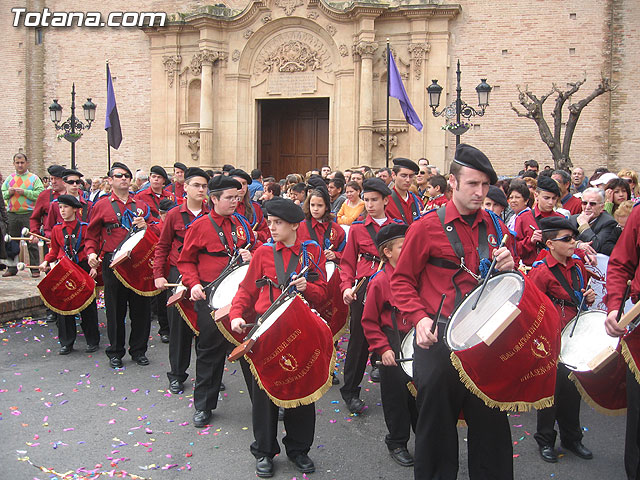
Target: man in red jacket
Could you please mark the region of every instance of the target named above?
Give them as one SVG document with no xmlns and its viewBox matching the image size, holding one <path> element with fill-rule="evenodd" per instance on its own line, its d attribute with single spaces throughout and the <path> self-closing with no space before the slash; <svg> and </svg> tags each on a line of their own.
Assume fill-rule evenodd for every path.
<svg viewBox="0 0 640 480">
<path fill-rule="evenodd" d="M 154 219 L 159 219 L 159 202 L 165 198 L 175 201 L 175 196 L 170 192 L 164 189 L 165 184 L 168 182 L 168 175 L 163 167 L 156 165 L 151 167 L 149 177 L 149 187 L 139 191 L 136 194 L 136 199 L 143 201 L 150 207 L 151 215 Z"/>
<path fill-rule="evenodd" d="M 394 185 L 391 191 L 390 200 L 386 207 L 386 212 L 388 217 L 399 220 L 408 225 L 421 217 L 421 213 L 424 207 L 421 200 L 410 189 L 413 183 L 415 176 L 419 171 L 418 165 L 414 162 L 405 158 L 397 158 L 393 160 L 394 165 L 393 172 Z"/>
</svg>

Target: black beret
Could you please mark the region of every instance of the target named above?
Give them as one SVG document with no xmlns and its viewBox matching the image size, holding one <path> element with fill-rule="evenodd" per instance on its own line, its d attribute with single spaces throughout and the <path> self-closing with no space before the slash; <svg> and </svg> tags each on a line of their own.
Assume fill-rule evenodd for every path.
<svg viewBox="0 0 640 480">
<path fill-rule="evenodd" d="M 229 164 L 225 164 L 224 166 L 223 164 L 222 171 L 225 172 L 229 172 L 235 169 L 235 167 L 233 165 Z"/>
<path fill-rule="evenodd" d="M 177 205 L 176 204 L 173 200 L 172 200 L 168 198 L 163 198 L 159 203 L 158 207 L 159 211 L 166 212 L 170 210 Z"/>
<path fill-rule="evenodd" d="M 308 184 L 314 188 L 326 188 L 327 186 L 326 182 L 324 180 L 321 176 L 314 174 L 312 175 L 311 175 L 307 182 Z"/>
<path fill-rule="evenodd" d="M 372 178 L 366 179 L 363 183 L 363 193 L 370 192 L 376 192 L 380 193 L 385 197 L 391 195 L 391 191 L 384 182 L 384 181 L 379 178 Z"/>
<path fill-rule="evenodd" d="M 553 216 L 540 219 L 539 222 L 540 229 L 544 232 L 550 231 L 565 230 L 571 230 L 574 234 L 578 235 L 578 231 L 574 224 L 568 219 L 564 217 L 558 216 Z"/>
<path fill-rule="evenodd" d="M 191 167 L 185 170 L 185 180 L 196 176 L 205 178 L 208 182 L 210 177 L 209 176 L 203 169 L 196 167 Z"/>
<path fill-rule="evenodd" d="M 486 173 L 489 176 L 490 184 L 495 184 L 498 179 L 497 175 L 491 163 L 486 155 L 478 149 L 468 144 L 461 144 L 457 146 L 454 159 L 454 162 L 466 167 Z"/>
<path fill-rule="evenodd" d="M 61 176 L 62 178 L 66 178 L 69 176 L 74 175 L 79 177 L 83 177 L 83 174 L 76 170 L 72 169 L 64 169 Z"/>
<path fill-rule="evenodd" d="M 537 180 L 537 189 L 538 189 L 552 193 L 559 197 L 561 196 L 561 192 L 559 186 L 557 182 L 551 178 L 547 176 L 540 176 Z"/>
<path fill-rule="evenodd" d="M 132 178 L 133 176 L 133 175 L 130 169 L 124 163 L 118 162 L 114 162 L 111 167 L 111 172 L 116 169 L 120 169 L 125 170 Z"/>
<path fill-rule="evenodd" d="M 395 158 L 393 161 L 394 166 L 396 166 L 408 169 L 412 171 L 416 174 L 420 173 L 419 172 L 419 167 L 416 163 L 409 159 L 405 158 Z"/>
<path fill-rule="evenodd" d="M 186 172 L 188 168 L 187 167 L 186 165 L 180 162 L 177 162 L 173 164 L 174 169 L 179 169 L 185 172 Z"/>
<path fill-rule="evenodd" d="M 383 244 L 391 240 L 397 239 L 405 236 L 409 225 L 403 224 L 390 223 L 382 227 L 376 235 L 375 239 L 376 247 L 380 248 L 379 247 Z"/>
<path fill-rule="evenodd" d="M 241 189 L 242 185 L 236 180 L 228 176 L 219 175 L 214 177 L 209 180 L 208 185 L 209 192 L 214 192 L 223 191 L 229 189 Z"/>
<path fill-rule="evenodd" d="M 252 183 L 252 179 L 250 175 L 248 173 L 241 169 L 234 169 L 230 171 L 229 172 L 228 176 L 242 178 L 247 181 L 247 185 Z"/>
<path fill-rule="evenodd" d="M 275 216 L 289 223 L 299 223 L 305 219 L 305 215 L 301 208 L 291 200 L 280 197 L 274 197 L 273 199 L 269 200 L 264 204 L 267 211 L 267 215 Z"/>
<path fill-rule="evenodd" d="M 150 174 L 154 174 L 162 176 L 165 180 L 165 181 L 169 181 L 168 175 L 166 171 L 163 167 L 158 165 L 155 165 L 150 168 Z"/>
<path fill-rule="evenodd" d="M 62 178 L 62 175 L 65 170 L 65 168 L 59 165 L 51 165 L 51 166 L 47 168 L 47 172 L 52 176 L 60 178 Z"/>
<path fill-rule="evenodd" d="M 508 205 L 507 197 L 502 189 L 494 185 L 490 185 L 489 190 L 486 196 L 496 203 L 506 208 Z"/>
<path fill-rule="evenodd" d="M 65 194 L 58 197 L 57 201 L 61 204 L 69 206 L 75 208 L 80 208 L 83 206 L 82 205 L 79 200 L 75 197 L 74 196 Z"/>
</svg>

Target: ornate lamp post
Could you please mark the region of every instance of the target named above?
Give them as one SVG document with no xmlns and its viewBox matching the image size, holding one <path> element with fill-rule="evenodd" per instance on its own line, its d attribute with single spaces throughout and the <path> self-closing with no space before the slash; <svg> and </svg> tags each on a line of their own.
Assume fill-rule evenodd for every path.
<svg viewBox="0 0 640 480">
<path fill-rule="evenodd" d="M 83 129 L 90 129 L 91 125 L 95 118 L 96 106 L 89 97 L 83 106 L 84 116 L 86 124 L 76 117 L 75 112 L 75 82 L 72 87 L 71 98 L 71 116 L 61 124 L 62 112 L 63 107 L 58 102 L 55 98 L 49 108 L 51 119 L 55 126 L 56 130 L 64 130 L 62 136 L 71 143 L 71 168 L 76 169 L 75 158 L 75 142 L 81 138 Z"/>
<path fill-rule="evenodd" d="M 436 112 L 440 102 L 440 98 L 443 88 L 438 84 L 436 79 L 432 80 L 432 84 L 427 89 L 429 97 L 429 104 L 435 117 L 444 115 L 448 121 L 455 117 L 456 119 L 456 127 L 449 130 L 456 135 L 456 145 L 460 144 L 460 135 L 464 134 L 469 128 L 469 126 L 461 125 L 461 117 L 468 119 L 474 116 L 483 116 L 486 108 L 489 104 L 489 97 L 492 87 L 486 83 L 486 79 L 481 79 L 481 83 L 475 88 L 478 95 L 478 103 L 479 109 L 477 110 L 461 100 L 461 87 L 460 83 L 461 77 L 460 63 L 458 59 L 456 73 L 457 77 L 456 100 L 439 112 Z"/>
</svg>

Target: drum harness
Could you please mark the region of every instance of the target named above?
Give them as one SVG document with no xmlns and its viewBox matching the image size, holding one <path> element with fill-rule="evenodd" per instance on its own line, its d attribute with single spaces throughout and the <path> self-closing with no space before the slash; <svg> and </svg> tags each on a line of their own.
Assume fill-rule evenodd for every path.
<svg viewBox="0 0 640 480">
<path fill-rule="evenodd" d="M 118 221 L 117 222 L 107 223 L 103 226 L 107 229 L 107 235 L 111 235 L 111 231 L 116 228 L 123 228 L 127 230 L 131 231 L 131 225 L 132 217 L 136 216 L 137 208 L 135 200 L 131 202 L 132 209 L 128 209 L 125 204 L 125 211 L 123 214 L 120 210 L 120 208 L 115 199 L 111 199 L 111 205 L 116 216 Z M 129 223 L 129 227 L 126 226 L 125 221 Z"/>
<path fill-rule="evenodd" d="M 407 220 L 402 204 L 398 195 L 394 187 L 391 191 L 391 197 L 395 205 L 398 209 L 402 217 L 403 222 L 408 225 L 410 224 Z M 412 197 L 413 201 L 410 206 L 413 218 L 414 221 L 420 218 L 420 214 L 419 210 L 417 206 L 418 198 L 413 192 L 408 192 L 408 195 Z"/>
<path fill-rule="evenodd" d="M 332 231 L 332 222 L 328 222 L 327 228 L 324 234 L 322 244 L 319 240 L 317 234 L 313 228 L 312 223 L 310 219 L 306 219 L 306 223 L 309 234 L 312 240 L 321 245 L 323 249 L 327 248 L 328 249 L 331 243 L 330 239 Z"/>
<path fill-rule="evenodd" d="M 81 235 L 81 231 L 82 225 L 88 225 L 84 222 L 80 222 L 78 221 L 76 226 L 69 235 L 66 225 L 62 227 L 62 231 L 64 239 L 64 249 L 65 253 L 70 259 L 76 263 L 78 263 L 78 255 L 83 249 L 85 245 L 81 245 L 82 239 Z"/>
<path fill-rule="evenodd" d="M 542 261 L 549 269 L 559 283 L 569 296 L 571 301 L 560 299 L 551 295 L 548 295 L 553 302 L 561 307 L 562 316 L 565 317 L 565 306 L 570 306 L 576 308 L 580 306 L 583 295 L 581 290 L 584 286 L 584 280 L 581 272 L 578 266 L 576 265 L 571 269 L 572 285 L 571 287 L 567 280 L 561 272 L 558 265 L 554 265 L 553 267 L 549 267 L 545 257 Z"/>
</svg>

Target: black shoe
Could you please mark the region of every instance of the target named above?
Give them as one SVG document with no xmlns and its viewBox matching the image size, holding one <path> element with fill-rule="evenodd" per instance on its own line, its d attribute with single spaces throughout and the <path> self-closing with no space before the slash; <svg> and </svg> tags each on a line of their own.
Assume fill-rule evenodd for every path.
<svg viewBox="0 0 640 480">
<path fill-rule="evenodd" d="M 380 381 L 380 372 L 378 367 L 372 367 L 372 369 L 370 375 L 370 380 L 375 383 L 379 383 Z"/>
<path fill-rule="evenodd" d="M 73 347 L 71 346 L 62 346 L 59 351 L 59 355 L 66 355 L 70 354 L 73 350 Z"/>
<path fill-rule="evenodd" d="M 332 373 L 332 385 L 338 385 L 340 384 L 340 380 L 339 379 L 335 373 L 336 372 Z"/>
<path fill-rule="evenodd" d="M 160 335 L 161 342 L 167 344 L 169 343 L 170 339 L 168 334 L 162 334 L 164 335 Z"/>
<path fill-rule="evenodd" d="M 136 363 L 141 366 L 146 366 L 150 363 L 148 359 L 145 355 L 138 355 L 140 356 L 132 357 L 132 360 Z"/>
<path fill-rule="evenodd" d="M 212 414 L 211 410 L 196 410 L 193 416 L 194 427 L 198 428 L 202 428 L 209 424 Z"/>
<path fill-rule="evenodd" d="M 414 459 L 408 451 L 406 447 L 399 447 L 388 451 L 395 462 L 404 467 L 409 467 L 414 465 Z"/>
<path fill-rule="evenodd" d="M 99 350 L 99 345 L 87 345 L 86 350 L 85 348 L 85 353 L 93 353 Z"/>
<path fill-rule="evenodd" d="M 347 401 L 346 401 L 349 411 L 353 414 L 359 414 L 363 412 L 366 406 L 365 402 L 361 400 L 361 399 L 357 397 L 354 397 Z"/>
<path fill-rule="evenodd" d="M 283 407 L 279 407 L 278 412 L 278 420 L 280 421 L 284 421 L 284 419 L 285 411 Z"/>
<path fill-rule="evenodd" d="M 115 369 L 117 368 L 121 368 L 123 367 L 123 363 L 121 358 L 117 357 L 112 357 L 109 359 L 109 363 L 111 367 Z"/>
<path fill-rule="evenodd" d="M 226 385 L 225 387 L 224 383 L 221 382 L 220 386 L 219 391 L 225 391 L 226 389 Z"/>
<path fill-rule="evenodd" d="M 548 445 L 542 445 L 538 447 L 542 458 L 545 462 L 552 463 L 557 463 L 558 459 L 557 455 L 553 447 Z"/>
<path fill-rule="evenodd" d="M 261 478 L 269 478 L 274 475 L 274 471 L 273 460 L 269 457 L 259 457 L 256 462 L 256 475 Z"/>
<path fill-rule="evenodd" d="M 174 380 L 176 379 L 170 381 L 169 391 L 173 394 L 177 394 L 184 391 L 184 387 L 183 383 L 178 380 Z"/>
<path fill-rule="evenodd" d="M 49 310 L 46 316 L 46 323 L 55 323 L 57 319 L 56 313 Z"/>
<path fill-rule="evenodd" d="M 308 455 L 304 453 L 300 453 L 294 457 L 288 457 L 294 464 L 298 470 L 302 473 L 311 473 L 315 472 L 315 467 L 314 462 L 310 459 Z"/>
<path fill-rule="evenodd" d="M 593 458 L 592 452 L 582 444 L 580 440 L 569 443 L 562 442 L 561 444 L 563 448 L 572 452 L 580 458 L 588 460 Z"/>
</svg>

